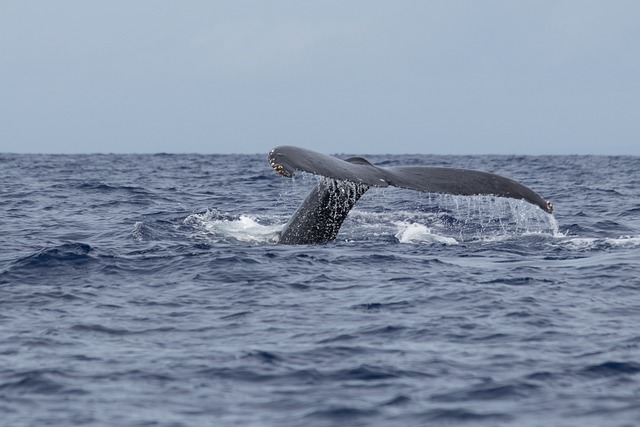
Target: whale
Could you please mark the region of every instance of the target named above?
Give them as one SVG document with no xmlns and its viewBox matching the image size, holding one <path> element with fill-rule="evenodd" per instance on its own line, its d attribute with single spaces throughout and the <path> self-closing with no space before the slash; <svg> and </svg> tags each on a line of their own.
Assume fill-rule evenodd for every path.
<svg viewBox="0 0 640 427">
<path fill-rule="evenodd" d="M 371 187 L 396 187 L 431 193 L 469 196 L 476 195 L 488 195 L 523 200 L 536 206 L 549 214 L 553 214 L 553 204 L 526 186 L 513 180 L 493 173 L 475 170 L 444 167 L 414 166 L 403 166 L 383 167 L 375 166 L 363 157 L 351 157 L 343 159 L 294 146 L 278 146 L 268 153 L 268 162 L 277 173 L 290 179 L 298 172 L 306 172 L 323 177 L 306 197 L 280 232 L 279 243 L 292 245 L 307 244 L 320 244 L 334 241 L 349 212 L 364 193 Z"/>
</svg>

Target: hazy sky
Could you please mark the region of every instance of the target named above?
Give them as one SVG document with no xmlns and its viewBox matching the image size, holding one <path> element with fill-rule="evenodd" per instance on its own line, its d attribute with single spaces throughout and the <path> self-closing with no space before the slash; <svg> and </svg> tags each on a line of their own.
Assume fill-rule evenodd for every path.
<svg viewBox="0 0 640 427">
<path fill-rule="evenodd" d="M 133 152 L 266 153 L 275 145 L 297 145 L 328 153 L 545 154 L 640 154 L 640 2 L 635 0 L 421 1 L 300 1 L 231 0 L 227 1 L 135 1 L 1 0 L 0 9 L 0 152 L 92 153 L 97 152 L 129 153 Z"/>
</svg>

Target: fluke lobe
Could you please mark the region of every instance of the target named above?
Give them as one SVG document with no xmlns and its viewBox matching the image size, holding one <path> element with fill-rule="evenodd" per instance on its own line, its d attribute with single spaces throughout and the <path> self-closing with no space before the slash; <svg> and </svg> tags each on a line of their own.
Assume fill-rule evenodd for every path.
<svg viewBox="0 0 640 427">
<path fill-rule="evenodd" d="M 296 171 L 304 171 L 329 178 L 320 181 L 298 208 L 281 232 L 279 242 L 285 244 L 315 244 L 324 243 L 334 240 L 348 213 L 362 195 L 371 187 L 382 187 L 393 186 L 425 192 L 458 195 L 491 195 L 524 200 L 537 206 L 551 214 L 554 206 L 527 187 L 513 180 L 491 173 L 466 169 L 416 166 L 382 167 L 375 166 L 362 157 L 353 157 L 343 160 L 302 148 L 291 146 L 279 146 L 270 151 L 268 158 L 270 164 L 281 176 L 292 177 Z"/>
</svg>

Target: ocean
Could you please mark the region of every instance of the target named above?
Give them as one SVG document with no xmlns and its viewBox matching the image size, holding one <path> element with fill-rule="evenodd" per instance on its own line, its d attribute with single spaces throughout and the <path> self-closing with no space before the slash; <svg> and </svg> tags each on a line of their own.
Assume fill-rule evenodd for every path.
<svg viewBox="0 0 640 427">
<path fill-rule="evenodd" d="M 366 156 L 373 164 L 449 166 L 490 171 L 520 181 L 554 203 L 554 216 L 524 202 L 485 196 L 464 197 L 428 194 L 393 188 L 369 190 L 350 213 L 335 242 L 319 245 L 277 245 L 278 232 L 319 178 L 303 173 L 290 180 L 275 173 L 266 161 L 267 146 L 262 155 L 34 155 L 0 154 L 0 426 L 413 426 L 464 425 L 483 426 L 638 426 L 640 415 L 640 156 L 479 156 L 383 155 Z"/>
</svg>

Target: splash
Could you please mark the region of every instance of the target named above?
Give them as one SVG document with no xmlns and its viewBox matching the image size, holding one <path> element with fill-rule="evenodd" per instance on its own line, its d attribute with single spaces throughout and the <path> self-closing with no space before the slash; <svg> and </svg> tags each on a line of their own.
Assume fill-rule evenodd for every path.
<svg viewBox="0 0 640 427">
<path fill-rule="evenodd" d="M 399 222 L 395 224 L 400 230 L 394 235 L 400 243 L 415 243 L 419 242 L 424 243 L 435 243 L 447 245 L 455 245 L 459 242 L 454 238 L 432 233 L 431 229 L 424 225 L 417 223 L 403 222 Z"/>
<path fill-rule="evenodd" d="M 557 220 L 553 214 L 547 214 L 551 228 L 551 234 L 555 237 L 565 237 L 565 234 L 560 232 L 559 229 L 559 225 Z"/>
<path fill-rule="evenodd" d="M 209 210 L 203 213 L 198 213 L 190 215 L 183 221 L 184 225 L 188 225 L 196 230 L 190 237 L 198 239 L 202 239 L 215 242 L 232 242 L 255 243 L 261 244 L 268 243 L 276 243 L 281 229 L 282 225 L 263 223 L 258 217 L 243 214 L 235 217 L 230 215 L 221 213 L 216 210 Z"/>
<path fill-rule="evenodd" d="M 559 236 L 558 224 L 554 216 L 525 201 L 487 196 L 463 196 L 441 195 L 425 193 L 418 197 L 403 190 L 398 191 L 385 189 L 386 193 L 380 194 L 373 190 L 372 194 L 364 196 L 358 208 L 351 212 L 349 221 L 345 222 L 344 233 L 349 234 L 349 240 L 358 240 L 365 231 L 372 235 L 391 235 L 402 243 L 433 242 L 452 244 L 470 241 L 500 241 L 516 237 L 532 235 Z M 379 200 L 385 200 L 384 205 L 380 205 Z"/>
<path fill-rule="evenodd" d="M 488 196 L 476 196 L 466 197 L 443 195 L 439 204 L 440 211 L 450 215 L 464 232 L 471 231 L 479 238 L 484 237 L 494 237 L 499 235 L 508 236 L 532 234 L 549 234 L 554 235 L 558 233 L 558 224 L 554 217 L 535 206 L 523 200 L 512 199 Z"/>
<path fill-rule="evenodd" d="M 390 239 L 403 243 L 430 243 L 452 245 L 470 241 L 495 241 L 533 234 L 560 237 L 555 217 L 524 201 L 490 196 L 456 196 L 425 193 L 420 197 L 415 197 L 415 192 L 399 189 L 385 189 L 371 189 L 350 213 L 339 233 L 338 240 L 357 241 L 372 239 Z M 182 223 L 190 229 L 189 237 L 212 243 L 222 242 L 233 243 L 273 244 L 278 242 L 280 234 L 290 217 L 289 213 L 270 214 L 259 216 L 252 214 L 230 214 L 211 209 L 206 212 L 191 214 Z M 335 181 L 302 173 L 305 185 L 321 182 L 328 186 L 336 185 Z M 334 189 L 346 193 L 349 206 L 357 199 L 358 187 L 354 185 Z M 136 234 L 148 235 L 148 230 L 141 229 L 137 223 Z M 288 185 L 287 189 L 297 192 L 308 190 Z M 281 200 L 296 198 L 287 193 L 282 193 Z"/>
</svg>

